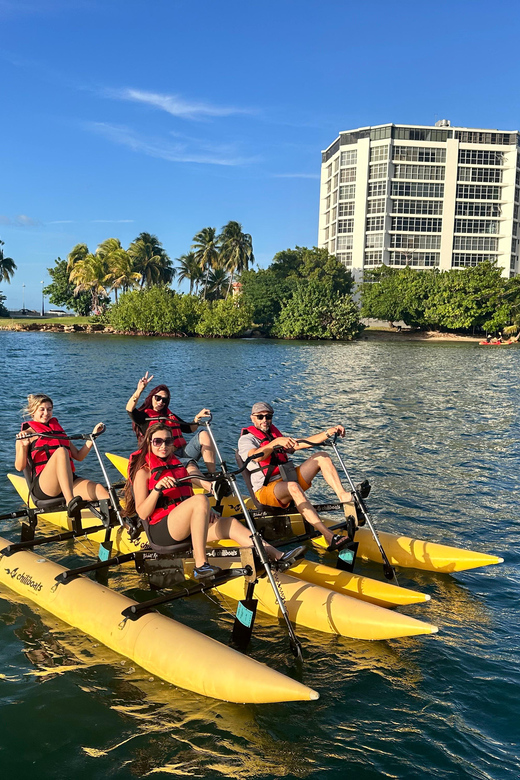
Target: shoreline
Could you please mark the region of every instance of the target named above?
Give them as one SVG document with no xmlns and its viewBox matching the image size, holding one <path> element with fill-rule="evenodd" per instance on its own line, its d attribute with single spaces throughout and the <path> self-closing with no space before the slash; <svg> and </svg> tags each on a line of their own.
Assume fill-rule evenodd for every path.
<svg viewBox="0 0 520 780">
<path fill-rule="evenodd" d="M 129 332 L 119 331 L 109 325 L 104 325 L 100 323 L 74 324 L 67 324 L 31 321 L 26 323 L 4 321 L 0 323 L 0 331 L 21 332 L 81 333 L 96 334 L 97 333 L 132 337 L 137 336 L 154 336 L 174 338 L 188 338 L 184 333 L 153 333 L 141 331 Z M 393 342 L 408 342 L 412 341 L 427 342 L 456 342 L 479 343 L 485 336 L 472 336 L 453 333 L 444 333 L 437 331 L 388 330 L 375 328 L 366 328 L 356 341 Z"/>
</svg>

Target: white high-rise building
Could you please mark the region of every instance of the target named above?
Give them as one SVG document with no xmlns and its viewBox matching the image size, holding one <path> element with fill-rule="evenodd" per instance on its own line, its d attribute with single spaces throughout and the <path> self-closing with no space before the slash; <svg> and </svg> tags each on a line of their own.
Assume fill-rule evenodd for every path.
<svg viewBox="0 0 520 780">
<path fill-rule="evenodd" d="M 441 120 L 433 126 L 383 125 L 342 132 L 322 154 L 319 229 L 318 246 L 326 248 L 346 265 L 359 282 L 365 269 L 384 264 L 395 267 L 438 268 L 442 270 L 475 266 L 484 260 L 496 261 L 506 278 L 520 272 L 518 260 L 520 189 L 520 132 L 453 127 L 448 120 Z"/>
</svg>

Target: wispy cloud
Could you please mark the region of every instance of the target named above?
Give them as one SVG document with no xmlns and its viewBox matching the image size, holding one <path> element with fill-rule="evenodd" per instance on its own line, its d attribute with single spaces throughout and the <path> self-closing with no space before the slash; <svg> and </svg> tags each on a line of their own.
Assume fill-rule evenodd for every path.
<svg viewBox="0 0 520 780">
<path fill-rule="evenodd" d="M 239 114 L 252 114 L 257 113 L 254 109 L 226 106 L 218 106 L 207 103 L 187 100 L 177 94 L 164 94 L 129 88 L 113 89 L 107 88 L 101 93 L 105 96 L 125 101 L 141 103 L 166 112 L 175 117 L 192 120 L 198 120 L 210 117 L 222 117 Z"/>
<path fill-rule="evenodd" d="M 41 222 L 26 215 L 21 214 L 14 217 L 10 217 L 6 215 L 0 215 L 0 225 L 9 226 L 28 228 L 36 227 L 41 226 Z"/>
<path fill-rule="evenodd" d="M 243 165 L 254 161 L 253 158 L 246 158 L 238 156 L 230 146 L 213 145 L 203 141 L 199 142 L 199 149 L 195 150 L 191 149 L 185 141 L 173 141 L 156 138 L 144 138 L 126 126 L 118 126 L 107 123 L 91 123 L 84 125 L 87 129 L 100 135 L 115 143 L 125 146 L 136 152 L 141 152 L 147 155 L 173 162 L 177 162 L 232 166 Z"/>
<path fill-rule="evenodd" d="M 112 220 L 106 219 L 98 219 L 94 220 L 91 220 L 91 223 L 98 223 L 117 224 L 128 223 L 132 223 L 135 221 L 132 219 L 116 219 Z"/>
<path fill-rule="evenodd" d="M 273 178 L 290 178 L 311 179 L 319 179 L 321 174 L 303 173 L 280 173 L 278 174 L 273 174 Z"/>
<path fill-rule="evenodd" d="M 46 224 L 52 225 L 65 224 L 71 224 L 75 221 L 71 220 L 56 220 L 52 221 L 50 221 Z"/>
</svg>

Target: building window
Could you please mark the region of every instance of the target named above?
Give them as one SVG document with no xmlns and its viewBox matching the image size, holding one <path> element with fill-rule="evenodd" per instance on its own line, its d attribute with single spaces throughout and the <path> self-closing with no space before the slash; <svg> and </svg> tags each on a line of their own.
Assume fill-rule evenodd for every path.
<svg viewBox="0 0 520 780">
<path fill-rule="evenodd" d="M 353 235 L 343 235 L 338 237 L 336 246 L 338 251 L 352 249 L 353 247 Z"/>
<path fill-rule="evenodd" d="M 341 252 L 336 254 L 336 258 L 341 262 L 342 262 L 344 266 L 349 267 L 353 266 L 352 265 L 352 252 L 344 252 L 346 253 Z"/>
<path fill-rule="evenodd" d="M 430 183 L 414 183 L 392 182 L 391 189 L 391 195 L 394 196 L 413 197 L 440 198 L 444 197 L 444 184 Z"/>
<path fill-rule="evenodd" d="M 455 219 L 455 224 L 454 233 L 478 233 L 499 234 L 499 222 L 494 220 L 462 219 Z"/>
<path fill-rule="evenodd" d="M 327 168 L 327 179 L 330 179 L 332 175 L 332 162 Z"/>
<path fill-rule="evenodd" d="M 371 233 L 366 235 L 366 248 L 379 248 L 383 247 L 384 243 L 384 233 Z"/>
<path fill-rule="evenodd" d="M 420 165 L 395 164 L 394 179 L 411 179 L 434 180 L 444 180 L 444 166 L 430 165 L 432 166 Z"/>
<path fill-rule="evenodd" d="M 381 196 L 386 194 L 386 181 L 381 182 L 368 183 L 368 197 Z"/>
<path fill-rule="evenodd" d="M 334 254 L 336 241 L 334 239 L 330 241 L 329 250 L 330 254 Z"/>
<path fill-rule="evenodd" d="M 367 205 L 367 214 L 372 214 L 376 213 L 385 212 L 386 201 L 385 198 L 374 199 L 368 200 Z"/>
<path fill-rule="evenodd" d="M 517 266 L 517 260 L 518 260 L 517 256 L 512 255 L 510 261 L 510 268 L 511 270 L 515 270 Z"/>
<path fill-rule="evenodd" d="M 339 168 L 340 160 L 340 159 L 338 156 L 334 161 L 334 172 L 337 172 Z"/>
<path fill-rule="evenodd" d="M 329 237 L 329 229 L 327 226 L 324 230 L 324 240 L 327 241 Z"/>
<path fill-rule="evenodd" d="M 388 166 L 387 163 L 378 163 L 376 164 L 370 165 L 369 175 L 369 179 L 373 180 L 374 179 L 386 178 Z"/>
<path fill-rule="evenodd" d="M 456 197 L 460 199 L 487 200 L 501 200 L 501 188 L 496 186 L 470 185 L 464 185 L 458 184 Z"/>
<path fill-rule="evenodd" d="M 330 207 L 330 196 L 327 196 L 326 200 L 325 198 L 325 210 L 328 210 Z"/>
<path fill-rule="evenodd" d="M 382 263 L 382 251 L 365 251 L 364 264 L 370 266 L 378 265 Z"/>
<path fill-rule="evenodd" d="M 332 211 L 332 220 L 335 221 L 337 216 L 337 208 L 333 208 Z"/>
<path fill-rule="evenodd" d="M 336 235 L 336 224 L 338 224 L 334 222 L 333 224 L 332 222 L 330 233 L 331 237 L 335 237 Z"/>
<path fill-rule="evenodd" d="M 422 252 L 409 251 L 407 252 L 389 252 L 389 265 L 394 266 L 432 267 L 439 266 L 440 262 L 440 254 L 433 252 L 426 253 Z"/>
<path fill-rule="evenodd" d="M 482 217 L 501 217 L 501 207 L 498 203 L 474 202 L 469 202 L 460 201 L 456 203 L 456 208 L 455 213 L 459 216 Z"/>
<path fill-rule="evenodd" d="M 356 167 L 341 169 L 340 174 L 340 182 L 343 183 L 351 182 L 356 180 Z"/>
<path fill-rule="evenodd" d="M 507 133 L 489 132 L 465 131 L 456 130 L 454 134 L 456 139 L 463 143 L 493 144 L 500 145 L 508 145 L 516 142 L 516 133 L 511 134 Z"/>
<path fill-rule="evenodd" d="M 333 189 L 336 189 L 338 186 L 338 182 L 339 174 L 335 174 L 334 176 L 333 183 Z"/>
<path fill-rule="evenodd" d="M 370 130 L 370 137 L 371 141 L 382 140 L 386 139 L 391 137 L 392 132 L 392 128 L 389 126 L 384 126 L 386 127 L 377 128 Z"/>
<path fill-rule="evenodd" d="M 443 201 L 412 200 L 394 200 L 392 203 L 392 210 L 394 213 L 405 214 L 429 214 L 433 215 L 442 214 L 443 210 Z"/>
<path fill-rule="evenodd" d="M 329 194 L 330 194 L 332 188 L 331 184 L 332 184 L 330 180 L 327 182 L 326 189 L 326 193 Z"/>
<path fill-rule="evenodd" d="M 377 216 L 375 217 L 368 217 L 366 221 L 366 231 L 379 231 L 384 230 L 384 226 L 385 216 Z"/>
<path fill-rule="evenodd" d="M 480 236 L 455 236 L 453 246 L 454 250 L 473 251 L 498 251 L 498 239 L 496 238 Z"/>
<path fill-rule="evenodd" d="M 355 199 L 355 185 L 348 185 L 346 186 L 340 186 L 339 191 L 339 199 L 344 200 Z"/>
<path fill-rule="evenodd" d="M 393 138 L 401 140 L 413 140 L 424 141 L 443 142 L 447 140 L 449 130 L 442 130 L 431 128 L 419 128 L 395 127 L 394 129 Z"/>
<path fill-rule="evenodd" d="M 325 215 L 325 223 L 327 226 L 330 222 L 330 211 L 328 211 Z"/>
<path fill-rule="evenodd" d="M 425 162 L 432 163 L 444 163 L 446 159 L 446 150 L 444 147 L 440 148 L 418 147 L 394 146 L 393 157 L 394 162 L 399 161 Z"/>
<path fill-rule="evenodd" d="M 338 200 L 338 192 L 337 190 L 333 193 L 332 197 L 332 201 L 333 205 L 336 205 Z"/>
<path fill-rule="evenodd" d="M 345 166 L 354 165 L 357 163 L 357 149 L 341 152 L 341 167 Z"/>
<path fill-rule="evenodd" d="M 499 166 L 504 164 L 504 153 L 500 151 L 490 150 L 460 149 L 459 152 L 459 163 L 473 165 L 495 165 Z"/>
<path fill-rule="evenodd" d="M 478 182 L 502 182 L 502 170 L 498 168 L 481 168 L 459 167 L 458 172 L 458 177 L 459 181 Z"/>
<path fill-rule="evenodd" d="M 386 160 L 388 159 L 389 146 L 385 144 L 386 145 L 382 145 L 371 147 L 370 152 L 370 162 L 376 162 Z"/>
<path fill-rule="evenodd" d="M 493 262 L 496 260 L 496 256 L 491 255 L 473 254 L 462 254 L 454 253 L 452 257 L 452 267 L 458 268 L 467 267 L 475 267 L 481 263 L 486 261 Z"/>
<path fill-rule="evenodd" d="M 406 234 L 391 234 L 390 239 L 391 243 L 391 247 L 411 249 L 440 249 L 441 237 L 440 235 Z"/>
<path fill-rule="evenodd" d="M 353 233 L 354 219 L 344 219 L 342 220 L 338 220 L 338 234 L 347 233 Z"/>
<path fill-rule="evenodd" d="M 355 205 L 354 201 L 346 203 L 340 203 L 338 209 L 339 207 L 338 213 L 339 217 L 343 217 L 352 216 L 354 213 L 354 209 Z"/>
<path fill-rule="evenodd" d="M 513 218 L 514 220 L 518 220 L 519 216 L 519 205 L 514 205 L 513 214 Z"/>
<path fill-rule="evenodd" d="M 442 232 L 442 219 L 434 218 L 408 217 L 393 217 L 391 230 L 403 231 L 426 232 Z"/>
</svg>

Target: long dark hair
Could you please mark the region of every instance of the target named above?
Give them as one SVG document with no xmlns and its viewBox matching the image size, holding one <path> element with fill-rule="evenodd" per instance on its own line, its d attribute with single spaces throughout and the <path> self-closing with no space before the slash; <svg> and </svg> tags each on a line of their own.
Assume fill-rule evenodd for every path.
<svg viewBox="0 0 520 780">
<path fill-rule="evenodd" d="M 141 405 L 142 406 L 137 407 L 137 411 L 143 412 L 147 409 L 153 408 L 152 405 L 152 399 L 155 394 L 161 391 L 165 392 L 168 396 L 168 400 L 164 408 L 165 412 L 169 405 L 171 396 L 169 388 L 165 385 L 161 384 L 152 389 L 148 394 Z M 139 443 L 141 443 L 143 435 L 141 430 L 137 424 L 132 420 L 132 427 Z"/>
<path fill-rule="evenodd" d="M 133 483 L 137 473 L 146 463 L 146 457 L 151 451 L 151 441 L 156 432 L 164 430 L 171 435 L 171 429 L 162 422 L 158 422 L 151 425 L 147 430 L 138 450 L 133 453 L 130 458 L 128 473 L 128 477 L 124 489 L 124 500 L 125 506 L 123 512 L 124 516 L 131 516 L 136 513 L 135 500 L 133 489 Z"/>
</svg>

